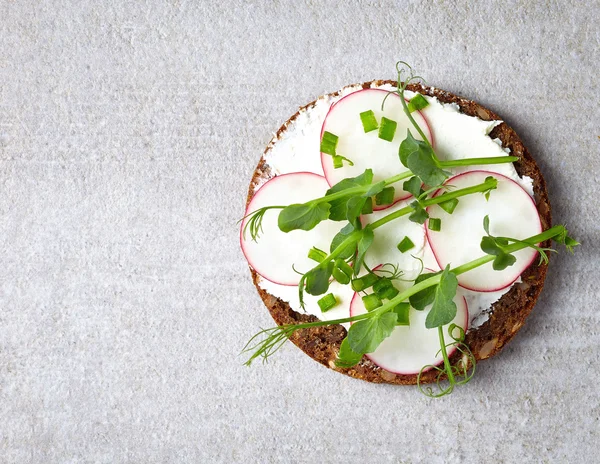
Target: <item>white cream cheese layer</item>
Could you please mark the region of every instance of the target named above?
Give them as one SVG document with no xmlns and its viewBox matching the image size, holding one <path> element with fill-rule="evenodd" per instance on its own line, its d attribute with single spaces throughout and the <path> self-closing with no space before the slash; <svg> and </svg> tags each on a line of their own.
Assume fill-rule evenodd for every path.
<svg viewBox="0 0 600 464">
<path fill-rule="evenodd" d="M 505 156 L 510 150 L 502 147 L 500 140 L 489 138 L 489 132 L 503 121 L 486 121 L 460 113 L 458 105 L 441 103 L 434 97 L 425 97 L 430 104 L 421 112 L 427 120 L 433 135 L 435 152 L 440 159 L 447 160 L 480 157 L 492 157 Z M 286 126 L 279 140 L 272 139 L 264 158 L 274 174 L 283 174 L 295 172 L 310 172 L 323 175 L 320 152 L 320 135 L 322 126 L 330 106 L 343 97 L 363 88 L 359 85 L 346 87 L 335 97 L 325 96 L 318 99 L 312 108 L 301 110 L 298 116 Z M 289 303 L 294 310 L 314 315 L 323 321 L 348 317 L 353 293 L 349 285 L 341 285 L 334 281 L 328 291 L 335 295 L 339 302 L 338 306 L 323 314 L 316 301 L 320 298 L 305 294 L 305 311 L 300 308 L 297 287 L 283 286 L 259 277 L 259 286 L 269 293 Z M 396 249 L 398 238 L 392 228 L 395 220 L 376 231 L 375 236 L 390 237 L 388 262 L 397 264 L 409 274 L 420 266 L 417 260 L 405 255 L 411 254 L 423 260 L 425 268 L 439 269 L 431 250 L 423 241 L 424 229 L 410 222 L 409 229 L 404 235 L 409 235 L 417 247 L 402 256 Z M 470 327 L 477 327 L 486 321 L 492 304 L 513 287 L 509 286 L 496 292 L 476 292 L 464 290 L 468 306 Z M 456 174 L 469 170 L 483 169 L 502 174 L 516 181 L 533 197 L 532 178 L 519 176 L 511 163 L 495 165 L 473 166 L 451 170 Z M 393 211 L 389 209 L 374 213 L 379 217 Z M 396 89 L 387 83 L 379 88 L 392 91 Z M 405 95 L 409 100 L 415 93 L 406 91 Z M 375 252 L 379 253 L 384 244 L 379 243 Z M 376 220 L 367 215 L 367 221 Z M 345 224 L 340 222 L 340 229 Z"/>
</svg>

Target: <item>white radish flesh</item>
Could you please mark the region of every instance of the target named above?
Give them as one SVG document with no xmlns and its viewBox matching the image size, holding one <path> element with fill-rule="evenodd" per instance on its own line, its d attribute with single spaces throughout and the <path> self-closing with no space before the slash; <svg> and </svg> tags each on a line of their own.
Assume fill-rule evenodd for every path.
<svg viewBox="0 0 600 464">
<path fill-rule="evenodd" d="M 446 180 L 446 184 L 459 189 L 485 182 L 485 177 L 492 176 L 498 180 L 497 189 L 491 191 L 488 201 L 482 193 L 472 194 L 459 198 L 459 203 L 453 213 L 449 214 L 437 205 L 431 206 L 427 209 L 431 218 L 441 218 L 441 230 L 437 233 L 426 228 L 428 242 L 441 269 L 448 265 L 455 267 L 485 255 L 480 246 L 482 238 L 486 235 L 483 226 L 483 219 L 488 214 L 490 221 L 490 235 L 522 239 L 542 232 L 542 227 L 534 201 L 525 190 L 514 181 L 497 173 L 486 171 L 470 171 Z M 512 284 L 535 259 L 537 252 L 529 247 L 514 253 L 516 263 L 501 271 L 494 271 L 491 262 L 458 276 L 459 284 L 465 288 L 476 291 L 487 292 L 497 291 Z"/>
<path fill-rule="evenodd" d="M 248 219 L 242 221 L 240 236 L 242 250 L 249 264 L 256 272 L 269 281 L 283 285 L 298 285 L 301 276 L 295 272 L 292 266 L 300 272 L 305 272 L 314 267 L 317 263 L 307 257 L 308 251 L 314 246 L 328 253 L 331 241 L 343 226 L 342 222 L 323 221 L 310 231 L 296 230 L 286 233 L 280 230 L 277 224 L 280 208 L 266 211 L 262 221 L 262 232 L 256 242 L 252 240 L 248 231 L 244 237 L 243 231 Z M 256 192 L 247 208 L 246 215 L 262 207 L 278 205 L 283 206 L 298 203 L 303 203 L 316 198 L 324 196 L 329 187 L 325 178 L 316 174 L 304 172 L 281 175 L 271 179 Z"/>
<path fill-rule="evenodd" d="M 366 355 L 370 360 L 385 370 L 397 374 L 411 375 L 418 374 L 424 366 L 431 365 L 436 366 L 443 362 L 443 358 L 440 352 L 440 346 L 438 328 L 429 329 L 425 328 L 425 321 L 431 305 L 420 311 L 410 308 L 409 316 L 410 326 L 397 326 L 389 337 L 384 340 L 374 352 Z M 460 287 L 454 299 L 457 307 L 457 313 L 452 322 L 466 331 L 468 327 L 468 308 Z M 366 313 L 360 294 L 355 293 L 350 306 L 350 315 L 354 316 Z M 394 285 L 401 291 L 410 287 L 410 283 L 399 281 L 394 281 Z M 443 328 L 446 345 L 453 342 L 448 333 L 449 324 Z M 455 352 L 455 346 L 450 346 L 447 353 L 449 357 Z"/>
<path fill-rule="evenodd" d="M 415 139 L 422 139 L 405 114 L 399 96 L 380 89 L 363 89 L 346 96 L 332 106 L 324 122 L 321 135 L 326 131 L 338 136 L 336 153 L 351 160 L 354 166 L 345 161 L 342 168 L 334 169 L 332 155 L 322 153 L 321 158 L 324 172 L 329 184 L 333 185 L 345 178 L 358 176 L 368 168 L 373 169 L 375 183 L 408 170 L 401 164 L 398 153 L 401 142 L 406 138 L 408 128 Z M 372 110 L 379 124 L 383 116 L 398 123 L 392 142 L 378 138 L 378 129 L 365 134 L 359 113 Z M 411 114 L 430 142 L 431 133 L 427 122 L 420 112 L 416 111 Z M 411 195 L 402 189 L 402 181 L 392 185 L 395 189 L 394 201 L 407 198 Z M 385 107 L 381 109 L 383 101 L 386 96 Z M 375 209 L 385 209 L 376 205 Z"/>
</svg>

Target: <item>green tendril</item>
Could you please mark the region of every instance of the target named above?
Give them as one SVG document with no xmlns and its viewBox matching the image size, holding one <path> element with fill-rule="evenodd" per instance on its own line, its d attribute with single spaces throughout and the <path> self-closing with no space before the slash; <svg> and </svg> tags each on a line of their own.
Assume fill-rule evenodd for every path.
<svg viewBox="0 0 600 464">
<path fill-rule="evenodd" d="M 420 391 L 426 396 L 433 398 L 441 397 L 451 393 L 457 385 L 463 385 L 471 380 L 475 372 L 476 360 L 469 347 L 464 343 L 465 333 L 463 328 L 455 324 L 451 324 L 448 328 L 448 335 L 453 341 L 446 344 L 444 340 L 443 327 L 438 327 L 441 349 L 435 354 L 438 356 L 442 354 L 443 358 L 443 362 L 441 366 L 429 365 L 424 366 L 420 371 L 417 378 L 417 385 Z M 422 382 L 422 377 L 428 370 L 434 370 L 438 372 L 433 382 L 435 386 L 427 385 Z M 461 355 L 455 364 L 451 365 L 447 352 L 453 346 Z M 455 330 L 459 331 L 458 337 L 453 334 Z"/>
<path fill-rule="evenodd" d="M 248 214 L 238 221 L 238 223 L 248 219 L 243 229 L 242 234 L 243 239 L 246 240 L 246 233 L 249 231 L 252 241 L 256 242 L 259 237 L 263 233 L 262 224 L 263 219 L 266 212 L 271 209 L 281 209 L 286 208 L 283 206 L 267 206 L 254 211 Z"/>
</svg>

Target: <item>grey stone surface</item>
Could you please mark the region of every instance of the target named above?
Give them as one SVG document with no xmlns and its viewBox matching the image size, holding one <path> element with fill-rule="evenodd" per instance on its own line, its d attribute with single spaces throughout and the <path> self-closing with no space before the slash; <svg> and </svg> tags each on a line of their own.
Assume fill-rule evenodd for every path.
<svg viewBox="0 0 600 464">
<path fill-rule="evenodd" d="M 600 401 L 598 396 L 600 223 L 598 219 L 600 158 L 598 84 L 600 4 L 596 1 L 416 2 L 266 2 L 149 1 L 145 2 L 20 2 L 0 0 L 0 461 L 4 463 L 152 462 L 369 462 L 594 462 L 599 434 Z M 341 376 L 314 362 L 289 345 L 268 364 L 244 368 L 239 350 L 256 329 L 273 324 L 253 288 L 239 247 L 236 220 L 241 217 L 249 177 L 272 133 L 302 104 L 351 82 L 394 77 L 394 62 L 401 58 L 413 64 L 430 83 L 486 104 L 514 126 L 537 159 L 549 183 L 555 221 L 567 223 L 584 245 L 573 257 L 562 253 L 553 260 L 546 290 L 526 326 L 497 359 L 480 364 L 475 380 L 449 397 L 433 402 L 412 389 L 372 385 Z"/>
</svg>

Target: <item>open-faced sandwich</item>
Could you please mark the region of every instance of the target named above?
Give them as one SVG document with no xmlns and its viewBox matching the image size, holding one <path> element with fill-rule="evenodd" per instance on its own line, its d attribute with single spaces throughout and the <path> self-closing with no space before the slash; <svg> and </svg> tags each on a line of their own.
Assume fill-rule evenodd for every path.
<svg viewBox="0 0 600 464">
<path fill-rule="evenodd" d="M 246 213 L 241 225 L 241 247 L 249 263 L 255 286 L 278 326 L 260 332 L 244 347 L 251 360 L 270 355 L 289 339 L 319 363 L 342 373 L 368 381 L 398 384 L 417 384 L 429 396 L 441 396 L 472 377 L 476 362 L 496 354 L 521 328 L 543 288 L 552 239 L 570 249 L 577 244 L 562 225 L 552 227 L 548 193 L 541 171 L 515 132 L 495 114 L 481 105 L 436 88 L 421 85 L 404 63 L 398 63 L 398 81 L 374 81 L 346 87 L 304 106 L 278 130 L 257 166 L 249 188 Z M 422 386 L 435 381 L 437 389 Z"/>
</svg>

